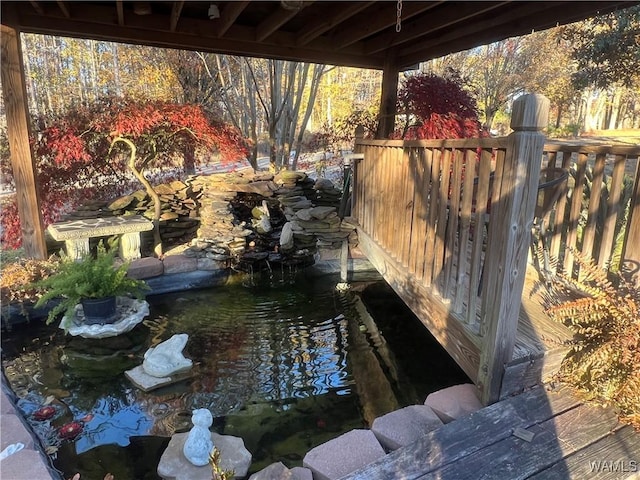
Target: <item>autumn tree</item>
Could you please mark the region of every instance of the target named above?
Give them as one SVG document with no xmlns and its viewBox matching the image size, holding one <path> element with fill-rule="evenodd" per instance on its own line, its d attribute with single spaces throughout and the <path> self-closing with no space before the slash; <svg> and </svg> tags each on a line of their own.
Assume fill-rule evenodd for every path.
<svg viewBox="0 0 640 480">
<path fill-rule="evenodd" d="M 164 50 L 159 48 L 35 34 L 22 34 L 25 72 L 30 110 L 35 116 L 61 114 L 72 104 L 89 104 L 107 95 L 125 96 L 137 98 L 154 98 L 169 101 L 178 101 L 179 85 L 165 57 Z"/>
<path fill-rule="evenodd" d="M 629 88 L 638 84 L 638 78 L 640 74 L 640 6 L 636 6 L 603 15 L 597 16 L 587 20 L 569 25 L 563 29 L 564 37 L 572 43 L 572 56 L 578 63 L 573 79 L 578 87 L 589 85 L 605 88 L 613 84 L 619 84 Z"/>
<path fill-rule="evenodd" d="M 143 101 L 124 98 L 107 97 L 86 107 L 77 106 L 49 121 L 37 134 L 35 140 L 35 151 L 38 162 L 43 171 L 39 172 L 48 193 L 42 201 L 51 209 L 52 193 L 51 182 L 66 179 L 69 184 L 79 183 L 83 188 L 102 178 L 101 172 L 122 175 L 128 169 L 144 187 L 154 202 L 154 250 L 157 255 L 162 256 L 162 248 L 158 226 L 161 210 L 160 200 L 152 185 L 152 181 L 145 175 L 150 167 L 176 167 L 181 160 L 180 155 L 187 143 L 208 150 L 217 149 L 222 160 L 234 160 L 246 156 L 246 148 L 243 139 L 236 129 L 213 118 L 199 106 L 159 101 Z M 113 193 L 119 183 L 110 188 Z M 63 197 L 60 202 L 70 201 Z M 66 184 L 66 191 L 72 187 Z M 49 173 L 45 178 L 43 172 Z"/>
<path fill-rule="evenodd" d="M 572 56 L 577 63 L 577 69 L 572 76 L 575 87 L 585 91 L 585 117 L 591 116 L 593 121 L 587 122 L 589 127 L 598 128 L 615 128 L 629 119 L 631 126 L 638 125 L 640 117 L 640 7 L 636 6 L 593 18 L 567 26 L 563 30 L 564 37 L 572 44 Z"/>
<path fill-rule="evenodd" d="M 400 132 L 396 132 L 396 136 L 402 138 L 432 139 L 441 138 L 468 138 L 480 136 L 481 132 L 475 99 L 466 91 L 462 88 L 460 79 L 455 72 L 449 72 L 448 77 L 442 77 L 432 74 L 426 74 L 422 73 L 410 76 L 405 79 L 398 94 L 398 111 L 402 113 L 405 119 L 404 124 Z"/>
<path fill-rule="evenodd" d="M 555 115 L 555 129 L 560 128 L 565 113 L 574 107 L 576 102 L 579 98 L 579 93 L 574 86 L 569 73 L 573 70 L 575 63 L 570 56 L 571 46 L 563 36 L 562 29 L 558 28 L 553 28 L 522 37 L 521 46 L 518 54 L 522 59 L 519 63 L 523 68 L 520 74 L 521 83 L 524 90 L 545 95 L 550 100 L 552 111 Z"/>
</svg>

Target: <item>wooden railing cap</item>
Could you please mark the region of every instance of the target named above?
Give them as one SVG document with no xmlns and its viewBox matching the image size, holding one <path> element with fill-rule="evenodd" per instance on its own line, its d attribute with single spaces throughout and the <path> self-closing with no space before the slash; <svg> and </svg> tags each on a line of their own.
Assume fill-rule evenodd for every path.
<svg viewBox="0 0 640 480">
<path fill-rule="evenodd" d="M 527 94 L 520 97 L 514 101 L 513 105 L 511 122 L 510 126 L 515 131 L 538 131 L 544 129 L 548 125 L 549 109 L 550 102 L 548 98 L 540 94 Z"/>
</svg>

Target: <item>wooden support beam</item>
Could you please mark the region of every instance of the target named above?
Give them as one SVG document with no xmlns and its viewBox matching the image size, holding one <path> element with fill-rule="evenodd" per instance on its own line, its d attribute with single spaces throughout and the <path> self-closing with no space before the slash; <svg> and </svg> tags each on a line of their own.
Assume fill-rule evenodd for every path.
<svg viewBox="0 0 640 480">
<path fill-rule="evenodd" d="M 123 1 L 121 0 L 117 0 L 116 5 L 118 24 L 120 26 L 124 26 L 124 14 Z"/>
<path fill-rule="evenodd" d="M 38 14 L 43 15 L 45 14 L 44 10 L 40 4 L 40 2 L 34 0 L 30 0 L 30 4 L 32 5 L 34 9 Z"/>
<path fill-rule="evenodd" d="M 353 16 L 367 8 L 376 2 L 370 1 L 368 2 L 362 1 L 360 2 L 350 2 L 345 7 L 336 9 L 334 13 L 330 17 L 317 19 L 313 22 L 306 25 L 301 29 L 296 38 L 296 46 L 304 46 L 327 31 L 347 21 Z"/>
<path fill-rule="evenodd" d="M 293 9 L 289 10 L 283 8 L 279 8 L 271 14 L 256 27 L 256 41 L 260 42 L 264 40 L 279 29 L 284 24 L 289 20 L 298 14 L 298 10 Z"/>
<path fill-rule="evenodd" d="M 184 3 L 184 1 L 177 1 L 173 3 L 170 21 L 170 31 L 175 32 L 180 16 Z"/>
<path fill-rule="evenodd" d="M 66 2 L 62 1 L 63 0 L 58 0 L 57 3 L 64 16 L 67 18 L 71 18 L 71 15 L 67 5 Z"/>
<path fill-rule="evenodd" d="M 356 26 L 344 30 L 334 36 L 333 40 L 335 49 L 342 49 L 366 37 L 381 31 L 395 24 L 397 20 L 396 13 L 396 4 L 389 2 L 378 2 L 383 5 L 377 11 L 372 13 L 368 21 Z"/>
<path fill-rule="evenodd" d="M 27 98 L 19 31 L 2 24 L 0 37 L 1 47 L 1 69 L 2 89 L 6 112 L 7 124 L 7 129 L 13 173 L 15 181 L 17 205 L 20 219 L 24 250 L 27 256 L 42 259 L 46 258 L 47 252 L 37 187 L 35 166 L 30 148 Z"/>
<path fill-rule="evenodd" d="M 635 279 L 636 284 L 640 289 L 640 195 L 640 156 L 636 166 L 633 192 L 629 209 L 629 214 L 622 256 L 623 265 L 631 270 Z"/>
<path fill-rule="evenodd" d="M 391 31 L 378 36 L 371 40 L 365 42 L 365 52 L 368 54 L 373 54 L 399 44 L 406 44 L 414 40 L 428 35 L 435 31 L 440 30 L 455 24 L 463 23 L 474 16 L 499 7 L 509 2 L 475 2 L 463 3 L 454 11 L 450 11 L 445 14 L 438 14 L 438 11 L 430 12 L 428 11 L 445 2 L 431 2 L 423 7 L 418 13 L 429 12 L 409 21 L 403 21 L 409 18 L 403 14 L 403 19 L 400 32 Z"/>
<path fill-rule="evenodd" d="M 535 206 L 537 198 L 540 169 L 545 137 L 541 132 L 548 124 L 549 99 L 541 95 L 523 95 L 514 102 L 511 125 L 514 132 L 509 135 L 507 148 L 503 164 L 497 166 L 485 260 L 485 277 L 482 298 L 482 316 L 481 320 L 483 341 L 477 385 L 482 391 L 483 404 L 495 403 L 499 398 L 505 367 L 512 357 L 517 329 Z"/>
<path fill-rule="evenodd" d="M 376 137 L 379 139 L 388 138 L 393 131 L 395 122 L 397 95 L 399 68 L 395 61 L 395 55 L 389 55 L 384 62 L 380 109 L 380 115 Z"/>
<path fill-rule="evenodd" d="M 230 2 L 226 5 L 221 13 L 221 17 L 217 21 L 217 26 L 214 34 L 218 37 L 223 36 L 233 24 L 237 18 L 249 3 L 249 1 L 233 1 L 235 2 Z"/>
</svg>

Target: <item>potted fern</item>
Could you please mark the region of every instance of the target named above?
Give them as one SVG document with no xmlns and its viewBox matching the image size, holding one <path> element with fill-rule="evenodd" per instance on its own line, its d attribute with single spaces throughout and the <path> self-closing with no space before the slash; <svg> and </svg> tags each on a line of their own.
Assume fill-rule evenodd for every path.
<svg viewBox="0 0 640 480">
<path fill-rule="evenodd" d="M 99 244 L 96 256 L 89 254 L 76 261 L 68 257 L 63 258 L 58 271 L 49 277 L 36 283 L 36 287 L 46 290 L 34 307 L 38 308 L 44 306 L 49 300 L 56 299 L 60 302 L 48 312 L 47 323 L 51 323 L 62 312 L 67 318 L 72 318 L 78 304 L 82 305 L 84 323 L 91 324 L 100 324 L 113 323 L 117 319 L 116 300 L 117 296 L 132 296 L 138 299 L 142 299 L 148 287 L 144 281 L 132 278 L 127 276 L 127 262 L 118 267 L 114 266 L 114 262 L 116 249 L 112 247 L 108 250 L 103 246 Z"/>
</svg>

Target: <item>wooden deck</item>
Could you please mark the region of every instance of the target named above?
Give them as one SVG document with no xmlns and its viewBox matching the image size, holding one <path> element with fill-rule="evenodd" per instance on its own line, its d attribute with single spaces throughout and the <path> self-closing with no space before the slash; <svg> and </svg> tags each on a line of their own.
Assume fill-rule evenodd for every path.
<svg viewBox="0 0 640 480">
<path fill-rule="evenodd" d="M 376 462 L 346 477 L 341 480 L 436 480 L 485 480 L 552 479 L 563 480 L 640 478 L 640 434 L 630 427 L 619 423 L 613 410 L 584 403 L 568 386 L 555 391 L 548 391 L 538 386 L 522 394 L 501 401 L 429 433 L 414 443 L 386 455 Z"/>
<path fill-rule="evenodd" d="M 537 280 L 537 273 L 531 264 L 527 270 L 524 286 L 514 349 L 511 361 L 507 363 L 501 389 L 501 398 L 508 396 L 550 379 L 559 369 L 562 361 L 570 349 L 569 343 L 573 336 L 572 332 L 565 326 L 553 320 L 546 314 L 542 305 L 539 291 L 534 288 Z"/>
</svg>

